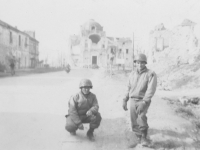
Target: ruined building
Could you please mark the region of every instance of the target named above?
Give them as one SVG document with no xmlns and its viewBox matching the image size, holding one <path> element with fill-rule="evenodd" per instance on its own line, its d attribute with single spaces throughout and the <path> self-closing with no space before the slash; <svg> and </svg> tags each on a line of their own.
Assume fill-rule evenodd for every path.
<svg viewBox="0 0 200 150">
<path fill-rule="evenodd" d="M 96 66 L 105 67 L 110 64 L 120 64 L 127 65 L 127 66 L 131 65 L 132 59 L 132 54 L 133 54 L 131 46 L 132 46 L 132 41 L 128 38 L 120 38 L 108 37 L 107 38 L 106 33 L 101 25 L 92 19 L 87 22 L 81 26 L 80 31 L 80 35 L 73 35 L 69 37 L 69 40 L 70 58 L 74 64 L 79 66 L 88 67 Z"/>
<path fill-rule="evenodd" d="M 147 51 L 150 62 L 157 62 L 161 61 L 166 58 L 168 58 L 172 64 L 181 63 L 191 63 L 195 61 L 195 55 L 198 53 L 199 49 L 198 40 L 194 32 L 195 23 L 187 19 L 184 19 L 182 23 L 171 30 L 165 28 L 163 24 L 161 24 L 155 27 L 155 29 L 150 32 L 150 48 L 148 52 Z"/>
</svg>

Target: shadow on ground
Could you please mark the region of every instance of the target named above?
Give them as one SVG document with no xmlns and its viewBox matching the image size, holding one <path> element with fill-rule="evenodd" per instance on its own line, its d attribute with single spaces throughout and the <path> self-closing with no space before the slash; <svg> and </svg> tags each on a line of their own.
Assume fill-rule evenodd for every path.
<svg viewBox="0 0 200 150">
<path fill-rule="evenodd" d="M 160 148 L 169 149 L 189 149 L 193 148 L 200 149 L 200 143 L 197 141 L 195 141 L 192 139 L 187 131 L 182 133 L 177 132 L 169 130 L 165 130 L 149 129 L 149 136 L 150 136 L 152 141 L 152 145 L 151 148 L 156 149 L 162 149 Z"/>
<path fill-rule="evenodd" d="M 125 118 L 117 118 L 113 119 L 103 119 L 101 125 L 95 134 L 97 135 L 96 140 L 96 148 L 99 149 L 106 149 L 110 150 L 119 149 L 123 149 L 127 147 L 127 135 L 125 131 L 126 131 L 126 122 Z"/>
</svg>

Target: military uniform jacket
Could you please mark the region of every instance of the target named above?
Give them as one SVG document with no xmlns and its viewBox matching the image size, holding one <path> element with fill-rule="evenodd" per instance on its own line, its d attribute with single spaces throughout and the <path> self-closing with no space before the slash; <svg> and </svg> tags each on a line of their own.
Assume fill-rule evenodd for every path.
<svg viewBox="0 0 200 150">
<path fill-rule="evenodd" d="M 139 99 L 143 99 L 144 101 L 149 102 L 153 96 L 156 90 L 157 84 L 157 78 L 156 73 L 150 70 L 145 67 L 141 72 L 139 72 L 136 70 L 131 72 L 131 74 L 130 74 L 127 86 L 127 89 L 124 100 L 127 101 L 129 100 L 129 98 Z"/>
<path fill-rule="evenodd" d="M 83 94 L 81 91 L 75 95 L 71 97 L 68 103 L 69 108 L 68 113 L 70 117 L 71 117 L 73 121 L 76 125 L 80 125 L 81 123 L 81 118 L 86 116 L 87 111 L 89 111 L 90 110 L 94 115 L 98 113 L 99 106 L 98 103 L 96 96 L 96 95 L 90 92 L 87 96 L 87 97 L 83 95 Z"/>
</svg>

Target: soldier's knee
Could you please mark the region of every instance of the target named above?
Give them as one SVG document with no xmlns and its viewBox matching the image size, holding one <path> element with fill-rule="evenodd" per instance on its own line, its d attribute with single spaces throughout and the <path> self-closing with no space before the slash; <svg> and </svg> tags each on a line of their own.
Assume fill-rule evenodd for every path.
<svg viewBox="0 0 200 150">
<path fill-rule="evenodd" d="M 76 131 L 77 129 L 77 125 L 72 121 L 70 117 L 69 116 L 66 120 L 66 122 L 65 129 L 69 132 Z"/>
<path fill-rule="evenodd" d="M 97 113 L 96 118 L 97 121 L 100 122 L 101 122 L 102 118 L 100 113 Z"/>
<path fill-rule="evenodd" d="M 99 126 L 102 119 L 101 114 L 99 113 L 97 113 L 96 117 L 96 121 L 95 121 L 98 126 Z"/>
<path fill-rule="evenodd" d="M 66 124 L 65 127 L 65 129 L 69 132 L 76 131 L 77 129 L 75 126 Z"/>
</svg>

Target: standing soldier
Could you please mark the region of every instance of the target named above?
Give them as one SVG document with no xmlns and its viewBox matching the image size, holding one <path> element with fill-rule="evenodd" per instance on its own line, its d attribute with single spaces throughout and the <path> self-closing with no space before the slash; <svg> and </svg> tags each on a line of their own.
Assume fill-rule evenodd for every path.
<svg viewBox="0 0 200 150">
<path fill-rule="evenodd" d="M 70 65 L 68 63 L 66 66 L 66 69 L 65 69 L 67 73 L 69 73 L 71 69 Z"/>
<path fill-rule="evenodd" d="M 98 102 L 95 94 L 91 93 L 90 90 L 93 86 L 91 81 L 88 79 L 82 79 L 80 83 L 79 87 L 81 90 L 76 95 L 71 97 L 68 104 L 69 108 L 68 111 L 68 115 L 66 115 L 66 124 L 65 129 L 72 135 L 76 135 L 76 131 L 77 129 L 84 130 L 83 122 L 84 123 L 90 123 L 90 127 L 88 131 L 87 132 L 87 138 L 88 136 L 89 140 L 94 141 L 94 134 L 93 136 L 94 129 L 98 128 L 100 124 L 101 120 L 101 116 L 99 112 L 98 113 L 99 107 Z"/>
<path fill-rule="evenodd" d="M 10 64 L 11 72 L 12 77 L 15 73 L 15 57 L 13 55 L 13 59 L 12 57 Z"/>
<path fill-rule="evenodd" d="M 126 112 L 128 109 L 127 110 L 127 105 L 128 99 L 130 102 L 130 113 L 132 130 L 135 134 L 137 138 L 137 142 L 132 145 L 132 147 L 133 147 L 140 143 L 144 146 L 149 146 L 150 142 L 147 138 L 148 129 L 149 127 L 147 122 L 147 118 L 146 114 L 151 102 L 151 100 L 156 90 L 157 84 L 157 78 L 156 73 L 146 68 L 147 60 L 146 55 L 142 54 L 138 54 L 134 59 L 134 62 L 136 66 L 136 70 L 132 71 L 129 77 L 127 88 L 127 91 L 124 99 L 123 100 L 123 108 Z"/>
</svg>

